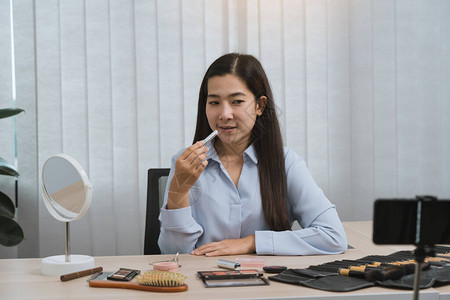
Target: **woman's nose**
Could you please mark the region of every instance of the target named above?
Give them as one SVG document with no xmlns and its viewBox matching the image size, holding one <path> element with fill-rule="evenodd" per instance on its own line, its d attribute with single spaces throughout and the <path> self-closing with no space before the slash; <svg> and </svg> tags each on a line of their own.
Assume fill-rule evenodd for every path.
<svg viewBox="0 0 450 300">
<path fill-rule="evenodd" d="M 220 114 L 219 118 L 223 120 L 230 119 L 234 118 L 233 117 L 233 113 L 232 109 L 230 105 L 225 104 L 223 105 L 222 105 Z"/>
</svg>

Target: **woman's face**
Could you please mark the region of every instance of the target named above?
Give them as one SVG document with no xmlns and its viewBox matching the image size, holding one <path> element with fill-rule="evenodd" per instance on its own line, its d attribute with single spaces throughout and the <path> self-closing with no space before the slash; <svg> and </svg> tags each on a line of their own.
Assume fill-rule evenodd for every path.
<svg viewBox="0 0 450 300">
<path fill-rule="evenodd" d="M 206 103 L 206 115 L 210 126 L 212 130 L 218 130 L 218 135 L 222 143 L 232 146 L 238 146 L 247 147 L 253 127 L 256 121 L 256 117 L 261 115 L 263 111 L 255 101 L 255 96 L 247 87 L 246 83 L 236 75 L 230 74 L 222 76 L 215 76 L 210 78 L 207 85 L 208 91 Z"/>
</svg>

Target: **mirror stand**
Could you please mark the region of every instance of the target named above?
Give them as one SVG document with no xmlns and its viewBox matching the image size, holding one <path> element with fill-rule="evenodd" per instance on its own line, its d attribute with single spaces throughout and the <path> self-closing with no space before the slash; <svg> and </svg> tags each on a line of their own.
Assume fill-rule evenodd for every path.
<svg viewBox="0 0 450 300">
<path fill-rule="evenodd" d="M 42 192 L 45 205 L 52 216 L 56 219 L 65 223 L 65 255 L 59 255 L 46 257 L 41 260 L 41 273 L 44 275 L 58 276 L 94 268 L 95 266 L 93 257 L 85 255 L 74 255 L 70 253 L 70 230 L 69 223 L 79 219 L 84 215 L 90 206 L 92 195 L 92 187 L 85 172 L 78 162 L 69 156 L 64 154 L 61 154 L 50 157 L 45 163 L 42 171 Z"/>
<path fill-rule="evenodd" d="M 65 262 L 70 262 L 70 233 L 69 222 L 65 222 Z"/>
<path fill-rule="evenodd" d="M 58 255 L 54 256 L 46 257 L 41 260 L 41 272 L 43 275 L 58 276 L 71 273 L 94 268 L 95 267 L 94 258 L 90 256 L 82 255 L 69 255 L 70 262 L 66 262 L 66 255 Z"/>
<path fill-rule="evenodd" d="M 90 256 L 84 255 L 71 255 L 70 250 L 70 227 L 69 222 L 65 222 L 65 255 L 61 255 L 46 257 L 41 260 L 41 273 L 44 275 L 59 276 L 61 275 L 75 272 L 95 268 L 94 258 Z"/>
</svg>

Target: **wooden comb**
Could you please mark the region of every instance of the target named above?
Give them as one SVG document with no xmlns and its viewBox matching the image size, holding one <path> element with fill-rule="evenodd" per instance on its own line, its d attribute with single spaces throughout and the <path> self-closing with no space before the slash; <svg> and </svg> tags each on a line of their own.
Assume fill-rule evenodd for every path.
<svg viewBox="0 0 450 300">
<path fill-rule="evenodd" d="M 115 288 L 122 288 L 140 290 L 144 291 L 159 292 L 182 292 L 188 290 L 188 285 L 183 282 L 187 277 L 179 273 L 165 272 L 149 272 L 143 274 L 136 279 L 138 280 L 128 281 L 116 281 L 100 279 L 93 279 L 89 280 L 89 287 Z"/>
</svg>

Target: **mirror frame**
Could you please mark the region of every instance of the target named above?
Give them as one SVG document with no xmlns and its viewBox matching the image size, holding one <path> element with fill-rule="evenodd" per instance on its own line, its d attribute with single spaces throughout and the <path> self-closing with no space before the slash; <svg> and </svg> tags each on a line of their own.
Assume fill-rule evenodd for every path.
<svg viewBox="0 0 450 300">
<path fill-rule="evenodd" d="M 46 160 L 42 168 L 41 175 L 41 186 L 44 203 L 47 209 L 54 218 L 60 221 L 65 222 L 69 222 L 77 220 L 81 218 L 88 210 L 91 204 L 92 198 L 92 186 L 84 169 L 77 161 L 68 155 L 64 154 L 58 154 L 52 156 Z M 44 171 L 49 160 L 54 158 L 61 158 L 65 160 L 73 166 L 80 176 L 83 183 L 85 192 L 85 196 L 84 203 L 78 215 L 72 218 L 67 218 L 63 216 L 57 211 L 52 203 L 55 202 L 50 196 L 47 191 L 45 187 L 44 176 Z"/>
</svg>

